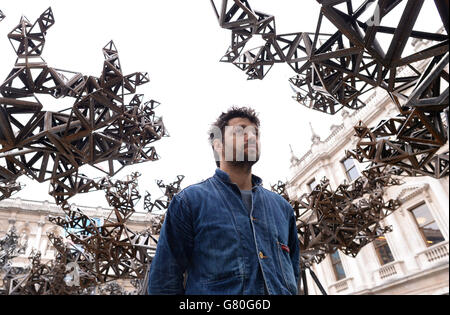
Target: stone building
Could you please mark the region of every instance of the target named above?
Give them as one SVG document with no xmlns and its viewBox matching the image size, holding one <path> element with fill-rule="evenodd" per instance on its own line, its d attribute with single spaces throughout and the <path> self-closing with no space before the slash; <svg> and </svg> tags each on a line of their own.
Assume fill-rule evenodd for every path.
<svg viewBox="0 0 450 315">
<path fill-rule="evenodd" d="M 428 177 L 404 178 L 404 184 L 389 189 L 385 200 L 399 198 L 402 202 L 402 207 L 387 217 L 383 223 L 392 226 L 393 230 L 363 248 L 355 258 L 347 256 L 339 251 L 312 267 L 328 294 L 431 294 L 449 294 L 449 177 L 438 180 Z M 309 193 L 323 177 L 327 177 L 333 189 L 344 181 L 351 182 L 358 177 L 365 166 L 351 159 L 345 159 L 345 150 L 355 149 L 357 140 L 354 136 L 354 128 L 361 120 L 368 126 L 375 126 L 383 119 L 387 119 L 397 115 L 398 111 L 385 92 L 377 90 L 370 98 L 366 107 L 352 113 L 342 110 L 342 124 L 332 126 L 330 134 L 324 141 L 313 131 L 311 148 L 300 159 L 293 154 L 291 160 L 292 175 L 288 192 L 291 198 L 299 197 L 304 193 Z M 322 294 L 308 273 L 307 273 L 309 294 Z M 448 143 L 439 152 L 449 151 Z"/>
</svg>

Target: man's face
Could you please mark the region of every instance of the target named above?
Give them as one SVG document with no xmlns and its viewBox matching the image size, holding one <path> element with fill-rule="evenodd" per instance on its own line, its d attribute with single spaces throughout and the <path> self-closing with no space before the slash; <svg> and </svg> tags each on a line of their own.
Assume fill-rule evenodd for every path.
<svg viewBox="0 0 450 315">
<path fill-rule="evenodd" d="M 260 152 L 260 140 L 258 127 L 246 118 L 233 118 L 228 122 L 223 135 L 223 140 L 221 154 L 223 160 L 235 163 L 241 163 L 253 165 L 259 160 Z"/>
</svg>

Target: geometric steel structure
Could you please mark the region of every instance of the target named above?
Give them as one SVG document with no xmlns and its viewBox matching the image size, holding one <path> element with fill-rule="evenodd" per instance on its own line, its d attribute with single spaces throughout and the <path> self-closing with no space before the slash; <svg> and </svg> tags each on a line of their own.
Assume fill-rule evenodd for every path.
<svg viewBox="0 0 450 315">
<path fill-rule="evenodd" d="M 275 63 L 288 63 L 297 74 L 289 80 L 297 89 L 296 100 L 310 108 L 330 114 L 335 114 L 344 107 L 358 109 L 366 105 L 361 96 L 376 87 L 381 87 L 390 93 L 416 82 L 422 73 L 416 63 L 445 54 L 448 50 L 448 24 L 449 18 L 448 1 L 435 1 L 435 5 L 442 21 L 447 34 L 424 32 L 414 29 L 425 0 L 407 2 L 399 16 L 397 11 L 403 1 L 368 0 L 363 2 L 348 0 L 317 0 L 322 6 L 315 33 L 297 33 L 277 35 L 275 25 L 275 18 L 252 9 L 248 1 L 230 0 L 221 0 L 221 7 L 217 1 L 210 0 L 221 27 L 231 30 L 232 34 L 231 46 L 221 61 L 233 63 L 248 74 L 250 79 L 262 79 Z M 407 42 L 412 39 L 433 41 L 432 46 L 411 54 L 405 49 Z M 243 50 L 253 35 L 261 35 L 265 42 L 264 46 L 248 51 Z M 336 28 L 335 34 L 326 34 L 322 30 L 326 19 Z M 385 25 L 385 21 L 391 20 L 394 13 L 397 18 L 392 27 Z M 405 67 L 413 74 L 403 75 L 400 70 Z M 387 45 L 384 45 L 386 36 L 393 36 Z M 367 15 L 372 18 L 366 21 Z"/>
<path fill-rule="evenodd" d="M 448 1 L 434 1 L 437 11 L 446 31 L 447 35 L 427 32 L 421 32 L 415 29 L 418 18 L 425 2 L 424 0 L 413 1 L 375 0 L 361 1 L 343 0 L 338 1 L 328 0 L 317 0 L 322 5 L 320 19 L 326 18 L 347 38 L 353 47 L 353 51 L 348 50 L 340 52 L 341 55 L 346 55 L 357 61 L 353 64 L 337 64 L 331 60 L 327 61 L 327 65 L 346 74 L 354 76 L 370 85 L 380 87 L 390 92 L 394 91 L 398 86 L 418 79 L 422 71 L 413 65 L 420 61 L 444 54 L 448 51 L 449 38 L 448 19 L 449 21 Z M 411 39 L 431 41 L 432 45 L 427 47 L 420 51 L 410 53 L 406 50 L 407 44 Z M 405 76 L 399 72 L 402 67 L 408 67 L 414 73 Z M 388 19 L 392 26 L 386 26 Z M 366 17 L 369 13 L 370 19 L 365 21 Z M 403 9 L 400 14 L 396 10 Z"/>
<path fill-rule="evenodd" d="M 0 87 L 0 199 L 6 198 L 21 187 L 14 183 L 19 176 L 26 175 L 39 182 L 50 181 L 51 185 L 50 193 L 64 212 L 64 216 L 49 216 L 49 220 L 65 230 L 68 242 L 52 234 L 47 235 L 57 252 L 56 259 L 42 265 L 39 252 L 30 255 L 31 266 L 27 269 L 10 268 L 3 280 L 8 294 L 93 294 L 98 285 L 120 279 L 133 279 L 137 283 L 145 277 L 151 258 L 148 252 L 156 241 L 149 231 L 135 232 L 127 227 L 127 222 L 135 211 L 135 207 L 141 196 L 137 188 L 138 172 L 121 181 L 110 178 L 126 166 L 158 159 L 153 143 L 168 135 L 161 118 L 157 117 L 155 110 L 159 103 L 153 100 L 144 103 L 143 94 L 136 94 L 136 87 L 149 82 L 148 74 L 139 72 L 124 76 L 116 48 L 112 40 L 102 49 L 105 59 L 100 77 L 85 76 L 80 73 L 49 67 L 42 57 L 47 30 L 55 24 L 53 13 L 50 7 L 32 24 L 24 16 L 8 37 L 17 55 L 17 59 L 13 69 Z M 79 209 L 70 207 L 68 200 L 77 193 L 86 193 L 94 190 L 104 190 L 107 201 L 113 209 L 109 216 L 100 221 L 93 220 Z M 52 95 L 55 99 L 66 97 L 73 98 L 73 105 L 56 112 L 48 111 L 38 98 L 39 94 Z M 81 173 L 80 168 L 87 164 L 107 174 L 106 178 L 94 179 Z M 111 286 L 104 289 L 109 292 L 118 292 L 117 287 Z"/>
<path fill-rule="evenodd" d="M 222 61 L 232 63 L 248 73 L 250 79 L 262 79 L 275 63 L 288 63 L 297 74 L 289 80 L 297 89 L 296 100 L 309 108 L 333 115 L 343 108 L 358 109 L 365 106 L 362 95 L 377 87 L 386 90 L 399 110 L 400 116 L 382 122 L 375 128 L 369 129 L 361 124 L 355 128 L 360 139 L 357 149 L 348 153 L 359 161 L 374 162 L 380 165 L 396 165 L 409 175 L 426 175 L 438 178 L 449 175 L 449 152 L 440 152 L 440 148 L 448 141 L 448 132 L 444 124 L 445 117 L 444 112 L 448 113 L 449 57 L 449 5 L 448 1 L 433 1 L 443 27 L 443 32 L 424 32 L 417 29 L 418 18 L 424 6 L 425 0 L 412 1 L 376 0 L 357 1 L 349 0 L 317 0 L 322 5 L 315 33 L 297 33 L 276 35 L 275 18 L 252 9 L 248 1 L 231 0 L 211 1 L 221 27 L 232 31 L 232 43 Z M 266 44 L 262 47 L 251 51 L 245 51 L 245 46 L 254 35 L 261 35 Z M 413 40 L 428 40 L 426 47 L 413 52 L 408 52 L 407 43 Z M 325 21 L 336 29 L 333 34 L 325 34 Z"/>
<path fill-rule="evenodd" d="M 103 286 L 119 279 L 131 279 L 137 286 L 145 278 L 151 259 L 149 252 L 151 248 L 150 243 L 157 243 L 149 231 L 144 231 L 137 233 L 127 227 L 127 222 L 135 211 L 134 208 L 140 197 L 137 187 L 137 179 L 141 174 L 134 173 L 123 180 L 113 180 L 107 177 L 99 181 L 97 186 L 105 191 L 105 195 L 109 205 L 113 208 L 110 214 L 102 220 L 95 220 L 86 215 L 80 209 L 72 208 L 65 200 L 61 206 L 66 216 L 48 216 L 49 221 L 63 228 L 66 234 L 65 241 L 62 237 L 56 236 L 52 233 L 48 233 L 49 240 L 57 252 L 55 259 L 45 264 L 40 263 L 40 252 L 33 252 L 30 257 L 31 267 L 23 270 L 9 269 L 4 278 L 4 285 L 6 289 L 6 294 L 37 294 L 41 295 L 92 294 L 103 294 L 107 291 L 118 293 L 123 292 L 114 285 Z"/>
<path fill-rule="evenodd" d="M 164 193 L 164 195 L 153 202 L 151 200 L 151 195 L 147 190 L 146 192 L 144 204 L 144 210 L 151 213 L 155 210 L 167 210 L 168 207 L 174 195 L 181 190 L 181 183 L 185 176 L 183 175 L 178 175 L 177 180 L 172 183 L 166 185 L 162 180 L 157 180 L 156 182 L 158 186 Z"/>
<path fill-rule="evenodd" d="M 85 270 L 96 279 L 99 284 L 120 279 L 142 279 L 145 275 L 146 268 L 150 261 L 149 250 L 151 241 L 156 241 L 147 230 L 138 234 L 127 227 L 127 222 L 135 211 L 134 207 L 140 198 L 137 188 L 137 178 L 140 174 L 134 173 L 125 180 L 119 180 L 115 181 L 108 179 L 101 181 L 100 186 L 104 189 L 107 201 L 113 209 L 110 214 L 100 223 L 90 218 L 78 209 L 72 209 L 67 202 L 63 203 L 62 208 L 67 216 L 63 217 L 49 217 L 50 221 L 63 228 L 68 234 L 67 238 L 74 244 L 89 258 L 89 265 Z"/>
<path fill-rule="evenodd" d="M 424 1 L 420 1 L 407 1 L 397 27 L 380 26 L 376 23 L 363 23 L 357 19 L 368 7 L 369 1 L 353 12 L 344 12 L 335 8 L 343 1 L 319 1 L 322 5 L 322 12 L 356 46 L 364 48 L 364 52 L 370 55 L 372 61 L 366 66 L 356 68 L 368 70 L 370 75 L 367 79 L 374 80 L 369 84 L 386 89 L 400 113 L 398 116 L 379 123 L 377 127 L 368 129 L 360 123 L 355 129 L 360 140 L 355 151 L 348 153 L 361 162 L 374 162 L 380 165 L 390 165 L 397 166 L 410 176 L 424 175 L 439 178 L 449 175 L 449 152 L 440 152 L 441 147 L 448 141 L 448 123 L 446 131 L 443 122 L 445 109 L 448 113 L 449 95 L 448 89 L 449 79 L 448 69 L 449 59 L 448 47 L 449 41 L 449 1 L 434 1 L 446 34 L 421 32 L 413 30 Z M 380 23 L 401 1 L 377 1 L 376 12 Z M 410 38 L 430 41 L 431 44 L 419 51 L 409 54 L 404 54 L 406 44 Z M 392 38 L 385 52 L 376 40 L 379 33 L 391 34 Z M 428 60 L 427 66 L 421 70 L 421 65 Z M 346 8 L 351 11 L 353 6 L 347 4 Z M 401 67 L 406 67 L 408 71 L 400 71 Z"/>
<path fill-rule="evenodd" d="M 306 33 L 277 34 L 274 17 L 252 9 L 248 1 L 233 0 L 235 1 L 222 0 L 220 8 L 216 2 L 211 1 L 221 27 L 231 30 L 232 34 L 231 46 L 221 61 L 234 64 L 248 75 L 248 79 L 263 79 L 268 72 L 275 63 L 287 63 L 298 75 L 289 81 L 302 92 L 297 93 L 296 99 L 303 104 L 308 107 L 331 114 L 334 114 L 345 106 L 354 109 L 360 108 L 365 105 L 360 99 L 361 95 L 371 90 L 371 86 L 353 77 L 339 73 L 330 67 L 325 66 L 322 61 L 326 58 L 331 58 L 334 53 L 333 49 L 344 49 L 342 35 L 330 37 L 330 35 Z M 254 35 L 259 35 L 265 40 L 265 45 L 248 51 L 244 51 L 245 46 Z M 341 63 L 349 62 L 337 53 Z M 324 45 L 318 48 L 319 41 L 325 41 Z"/>
<path fill-rule="evenodd" d="M 411 176 L 429 176 L 438 179 L 449 175 L 449 152 L 436 153 L 441 147 L 399 140 L 398 134 L 402 127 L 404 127 L 407 121 L 407 117 L 400 115 L 398 117 L 383 121 L 375 128 L 368 128 L 361 124 L 354 128 L 357 132 L 356 136 L 360 138 L 357 144 L 357 149 L 346 152 L 348 157 L 352 157 L 361 162 L 373 162 L 380 166 L 385 165 L 391 165 L 401 169 L 404 175 Z M 420 123 L 417 123 L 418 128 L 425 129 Z"/>
<path fill-rule="evenodd" d="M 30 256 L 30 267 L 20 271 L 19 273 L 15 273 L 11 270 L 8 271 L 3 280 L 7 295 L 66 295 L 83 294 L 84 290 L 79 287 L 81 286 L 72 285 L 70 277 L 75 273 L 69 266 L 72 265 L 63 259 L 67 257 L 59 256 L 56 260 L 45 263 L 41 263 L 41 253 L 32 252 Z M 79 275 L 77 272 L 77 281 L 79 281 Z"/>
<path fill-rule="evenodd" d="M 22 189 L 23 187 L 22 185 L 15 182 L 9 183 L 4 183 L 0 182 L 0 201 L 4 199 L 10 198 L 14 193 L 16 193 Z"/>
<path fill-rule="evenodd" d="M 392 93 L 392 98 L 399 109 L 400 113 L 397 117 L 380 122 L 377 127 L 368 128 L 361 123 L 355 127 L 356 135 L 359 139 L 356 149 L 347 153 L 361 162 L 374 162 L 380 165 L 394 165 L 401 169 L 410 176 L 424 175 L 433 177 L 438 179 L 449 175 L 449 152 L 441 152 L 440 148 L 448 142 L 448 133 L 449 75 L 448 71 L 449 59 L 449 52 L 444 55 L 434 57 L 429 63 L 422 75 L 413 86 L 409 85 L 397 90 Z"/>
<path fill-rule="evenodd" d="M 24 253 L 26 249 L 26 244 L 20 244 L 19 239 L 19 235 L 17 235 L 14 225 L 7 233 L 6 235 L 0 238 L 0 269 L 7 269 L 10 261 L 11 260 L 19 255 Z"/>
<path fill-rule="evenodd" d="M 157 180 L 156 182 L 159 188 L 162 190 L 164 189 L 164 195 L 153 201 L 152 202 L 151 195 L 147 190 L 144 199 L 144 210 L 152 215 L 150 218 L 151 224 L 150 233 L 153 235 L 159 235 L 163 224 L 165 219 L 165 213 L 167 210 L 174 195 L 181 191 L 181 183 L 185 176 L 183 175 L 178 175 L 177 180 L 172 183 L 165 185 L 162 180 Z M 161 213 L 155 213 L 155 211 L 164 211 Z"/>
<path fill-rule="evenodd" d="M 384 201 L 383 197 L 385 187 L 402 184 L 396 177 L 398 170 L 384 167 L 373 167 L 364 171 L 362 175 L 350 184 L 345 182 L 333 190 L 330 186 L 329 180 L 325 178 L 317 185 L 311 193 L 302 195 L 298 200 L 290 199 L 286 192 L 285 185 L 280 182 L 271 189 L 283 196 L 293 207 L 296 215 L 301 251 L 301 268 L 309 268 L 313 262 L 320 263 L 327 255 L 339 250 L 348 255 L 355 257 L 363 247 L 381 235 L 391 231 L 391 227 L 383 227 L 379 224 L 385 217 L 400 207 L 399 200 Z"/>
<path fill-rule="evenodd" d="M 7 35 L 17 55 L 16 63 L 7 78 L 0 86 L 0 173 L 0 182 L 11 183 L 21 175 L 25 174 L 39 182 L 54 180 L 58 189 L 54 192 L 66 200 L 80 190 L 80 185 L 85 179 L 78 169 L 84 165 L 89 165 L 112 177 L 125 166 L 158 159 L 153 143 L 167 135 L 161 119 L 155 116 L 155 109 L 159 103 L 152 101 L 143 103 L 143 96 L 135 93 L 138 86 L 149 82 L 148 74 L 139 72 L 123 75 L 117 50 L 113 42 L 109 42 L 103 49 L 105 59 L 101 75 L 96 77 L 49 67 L 42 57 L 42 53 L 45 46 L 45 36 L 55 21 L 50 7 L 32 24 L 23 16 L 20 23 Z M 48 111 L 38 98 L 39 94 L 51 95 L 56 99 L 64 97 L 72 98 L 74 102 L 70 108 L 62 108 L 57 112 Z"/>
</svg>

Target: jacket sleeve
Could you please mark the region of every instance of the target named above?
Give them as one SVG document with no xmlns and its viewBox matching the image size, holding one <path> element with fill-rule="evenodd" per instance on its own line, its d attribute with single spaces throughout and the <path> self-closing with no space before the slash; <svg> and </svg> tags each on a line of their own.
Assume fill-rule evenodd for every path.
<svg viewBox="0 0 450 315">
<path fill-rule="evenodd" d="M 296 220 L 295 214 L 292 208 L 293 207 L 290 207 L 291 213 L 289 224 L 290 224 L 289 229 L 289 238 L 290 256 L 294 270 L 295 279 L 297 284 L 299 280 L 300 270 L 300 244 L 298 235 L 297 231 Z"/>
<path fill-rule="evenodd" d="M 169 206 L 161 231 L 155 255 L 150 267 L 148 287 L 148 294 L 155 295 L 179 295 L 184 294 L 183 275 L 190 261 L 193 245 L 193 239 L 192 216 L 189 208 L 186 203 L 179 194 L 174 196 Z"/>
</svg>

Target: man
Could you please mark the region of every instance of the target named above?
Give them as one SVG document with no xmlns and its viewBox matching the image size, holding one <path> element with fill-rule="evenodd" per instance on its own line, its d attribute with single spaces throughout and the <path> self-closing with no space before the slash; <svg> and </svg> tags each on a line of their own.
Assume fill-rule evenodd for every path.
<svg viewBox="0 0 450 315">
<path fill-rule="evenodd" d="M 299 241 L 297 235 L 294 211 L 287 201 L 277 194 L 263 188 L 261 179 L 252 174 L 252 166 L 258 161 L 260 153 L 259 120 L 253 109 L 232 107 L 227 113 L 223 113 L 214 124 L 210 133 L 210 139 L 216 159 L 217 168 L 214 176 L 198 184 L 190 186 L 174 196 L 167 212 L 160 236 L 155 256 L 151 264 L 148 287 L 149 294 L 224 294 L 228 295 L 297 294 L 297 283 L 299 275 Z"/>
</svg>

